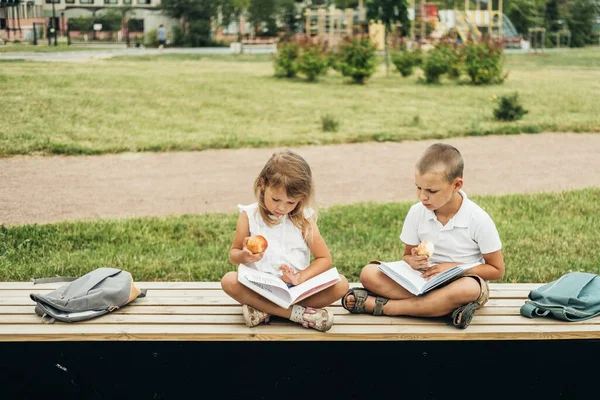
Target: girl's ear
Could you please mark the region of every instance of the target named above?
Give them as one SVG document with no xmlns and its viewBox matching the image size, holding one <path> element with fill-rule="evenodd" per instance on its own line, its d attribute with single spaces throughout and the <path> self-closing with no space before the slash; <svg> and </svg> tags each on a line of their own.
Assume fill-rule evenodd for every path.
<svg viewBox="0 0 600 400">
<path fill-rule="evenodd" d="M 262 178 L 258 178 L 257 183 L 258 181 L 258 185 L 263 192 L 265 189 L 265 185 L 264 178 L 260 177 Z"/>
</svg>

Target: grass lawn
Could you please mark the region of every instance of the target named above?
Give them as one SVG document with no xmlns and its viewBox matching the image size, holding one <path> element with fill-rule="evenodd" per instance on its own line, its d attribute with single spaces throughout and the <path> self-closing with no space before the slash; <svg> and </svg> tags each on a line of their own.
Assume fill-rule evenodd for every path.
<svg viewBox="0 0 600 400">
<path fill-rule="evenodd" d="M 397 71 L 387 76 L 383 64 L 365 87 L 348 84 L 333 70 L 317 84 L 310 84 L 301 79 L 287 80 L 274 78 L 270 56 L 230 56 L 173 55 L 130 57 L 85 63 L 6 62 L 0 70 L 0 94 L 8 108 L 0 120 L 0 156 L 19 154 L 93 154 L 128 151 L 158 151 L 293 145 L 370 141 L 393 141 L 475 135 L 549 131 L 600 132 L 600 108 L 595 100 L 600 90 L 600 47 L 537 55 L 506 55 L 505 69 L 510 75 L 504 84 L 479 87 L 447 81 L 440 85 L 428 86 L 417 82 L 418 76 L 403 79 Z M 529 113 L 519 122 L 505 123 L 493 121 L 492 111 L 495 105 L 491 98 L 517 91 Z M 322 116 L 329 116 L 341 122 L 337 132 L 322 132 L 321 121 Z"/>
<path fill-rule="evenodd" d="M 0 226 L 0 281 L 27 281 L 34 277 L 81 275 L 97 267 L 106 266 L 120 267 L 131 272 L 136 280 L 181 281 L 218 281 L 224 273 L 235 268 L 228 260 L 228 251 L 232 241 L 237 217 L 235 213 L 172 217 L 76 222 L 15 227 Z M 473 196 L 474 200 L 484 208 L 495 221 L 501 237 L 507 270 L 503 282 L 545 282 L 555 279 L 568 271 L 585 271 L 600 274 L 600 188 L 595 188 L 554 194 L 512 195 L 497 197 Z M 375 204 L 371 203 L 334 207 L 322 210 L 319 221 L 321 232 L 331 251 L 335 266 L 352 281 L 358 281 L 360 268 L 372 259 L 393 260 L 401 258 L 404 249 L 399 239 L 403 220 L 412 203 Z"/>
</svg>

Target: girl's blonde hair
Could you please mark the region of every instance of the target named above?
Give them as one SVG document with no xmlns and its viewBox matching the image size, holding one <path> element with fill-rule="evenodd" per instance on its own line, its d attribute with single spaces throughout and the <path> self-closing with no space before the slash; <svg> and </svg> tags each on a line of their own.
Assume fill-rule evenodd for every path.
<svg viewBox="0 0 600 400">
<path fill-rule="evenodd" d="M 305 239 L 307 239 L 310 233 L 310 225 L 304 216 L 305 209 L 309 207 L 315 211 L 312 217 L 315 222 L 317 218 L 316 208 L 314 202 L 315 197 L 314 192 L 314 186 L 310 167 L 306 161 L 299 155 L 289 150 L 283 150 L 274 153 L 264 166 L 254 183 L 254 191 L 258 202 L 260 213 L 264 221 L 269 225 L 275 225 L 278 221 L 273 219 L 269 211 L 266 207 L 264 198 L 265 190 L 268 187 L 285 190 L 288 197 L 300 199 L 294 210 L 287 215 L 293 224 L 300 229 Z"/>
</svg>

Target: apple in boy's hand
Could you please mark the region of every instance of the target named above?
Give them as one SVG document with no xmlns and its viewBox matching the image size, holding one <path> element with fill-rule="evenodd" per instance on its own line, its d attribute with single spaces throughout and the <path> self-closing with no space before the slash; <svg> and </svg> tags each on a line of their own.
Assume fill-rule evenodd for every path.
<svg viewBox="0 0 600 400">
<path fill-rule="evenodd" d="M 422 241 L 417 247 L 417 255 L 431 257 L 434 251 L 434 245 L 432 242 L 426 241 Z"/>
<path fill-rule="evenodd" d="M 266 239 L 261 235 L 256 235 L 249 238 L 246 244 L 246 246 L 251 252 L 255 254 L 264 252 L 267 248 L 268 247 L 268 243 Z"/>
</svg>

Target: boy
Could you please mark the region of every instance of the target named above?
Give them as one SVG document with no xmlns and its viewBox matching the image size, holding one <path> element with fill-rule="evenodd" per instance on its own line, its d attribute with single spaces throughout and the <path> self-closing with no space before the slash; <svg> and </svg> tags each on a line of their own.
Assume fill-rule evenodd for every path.
<svg viewBox="0 0 600 400">
<path fill-rule="evenodd" d="M 487 280 L 501 280 L 505 271 L 500 239 L 494 223 L 487 213 L 467 197 L 462 190 L 464 162 L 459 151 L 451 145 L 436 143 L 427 148 L 415 165 L 415 183 L 419 202 L 412 206 L 406 217 L 400 237 L 405 246 L 403 260 L 416 270 L 426 270 L 421 275 L 427 279 L 459 264 L 476 262 L 480 264 L 445 285 L 420 296 L 416 297 L 378 270 L 379 261 L 373 261 L 362 269 L 360 279 L 364 288 L 351 288 L 342 299 L 342 304 L 350 313 L 367 313 L 376 315 L 436 317 L 450 315 L 455 326 L 464 329 L 469 325 L 475 311 L 487 302 L 489 295 Z M 417 255 L 417 245 L 426 240 L 434 244 L 434 254 L 430 257 Z"/>
</svg>

